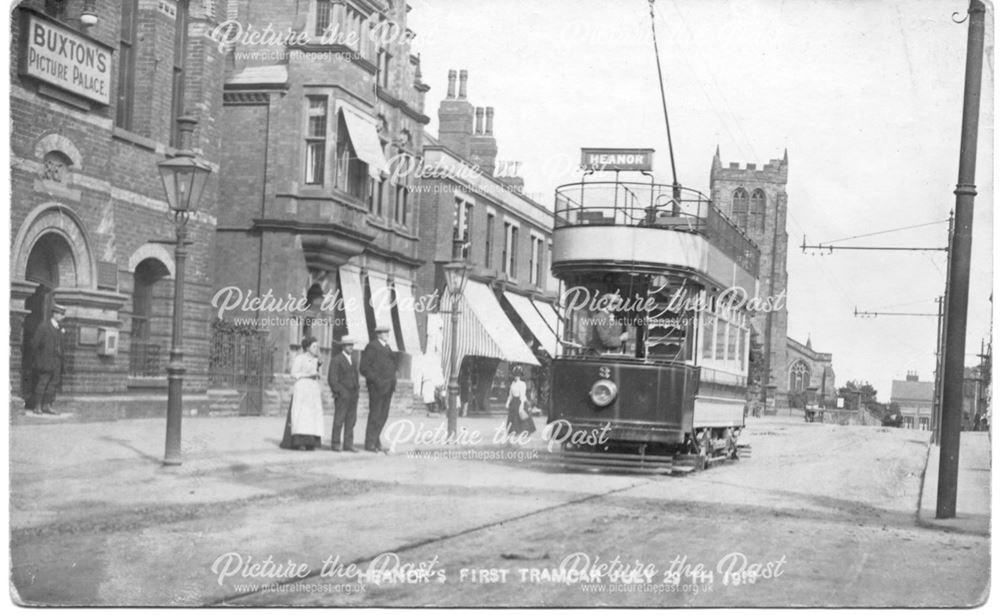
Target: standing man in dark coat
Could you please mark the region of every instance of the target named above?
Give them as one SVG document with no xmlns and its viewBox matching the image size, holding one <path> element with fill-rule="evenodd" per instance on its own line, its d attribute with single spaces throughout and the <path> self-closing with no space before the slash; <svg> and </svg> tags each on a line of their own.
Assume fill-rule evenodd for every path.
<svg viewBox="0 0 1000 615">
<path fill-rule="evenodd" d="M 376 339 L 368 344 L 362 354 L 360 364 L 360 372 L 366 378 L 369 395 L 369 411 L 366 430 L 365 451 L 376 452 L 383 451 L 380 441 L 380 435 L 388 416 L 391 400 L 396 384 L 396 358 L 388 343 L 389 327 L 380 326 L 375 329 Z"/>
<path fill-rule="evenodd" d="M 353 445 L 353 439 L 356 420 L 359 390 L 358 370 L 351 356 L 355 341 L 346 335 L 340 340 L 341 352 L 332 359 L 328 374 L 328 382 L 334 396 L 335 413 L 331 441 L 331 449 L 336 452 L 341 450 L 341 436 L 343 433 L 343 450 L 349 452 L 358 452 Z"/>
<path fill-rule="evenodd" d="M 54 304 L 51 316 L 46 322 L 39 324 L 32 338 L 31 345 L 33 369 L 35 383 L 35 402 L 42 407 L 39 411 L 36 406 L 35 413 L 51 415 L 57 414 L 51 409 L 64 369 L 63 331 L 60 324 L 62 318 L 65 313 L 65 308 Z"/>
</svg>

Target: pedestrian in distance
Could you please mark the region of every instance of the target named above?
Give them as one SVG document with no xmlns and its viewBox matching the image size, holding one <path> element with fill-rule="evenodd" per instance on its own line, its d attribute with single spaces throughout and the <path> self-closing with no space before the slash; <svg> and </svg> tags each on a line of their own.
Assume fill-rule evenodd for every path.
<svg viewBox="0 0 1000 615">
<path fill-rule="evenodd" d="M 356 422 L 359 391 L 359 379 L 357 367 L 352 357 L 355 340 L 345 335 L 339 342 L 340 352 L 332 359 L 328 375 L 328 383 L 333 394 L 335 410 L 331 442 L 331 451 L 359 452 L 353 445 L 354 430 Z"/>
<path fill-rule="evenodd" d="M 282 448 L 311 451 L 320 446 L 323 430 L 323 413 L 321 391 L 319 382 L 321 363 L 319 356 L 320 350 L 318 341 L 313 337 L 307 337 L 302 340 L 301 347 L 302 351 L 293 359 L 291 373 L 294 383 L 285 432 L 281 445 Z"/>
<path fill-rule="evenodd" d="M 507 420 L 506 427 L 509 435 L 521 435 L 534 433 L 536 428 L 528 408 L 527 395 L 527 384 L 523 378 L 523 369 L 519 366 L 515 366 L 512 371 L 513 380 L 510 385 L 506 406 L 507 410 Z"/>
<path fill-rule="evenodd" d="M 441 367 L 437 358 L 427 353 L 421 357 L 420 383 L 420 395 L 425 405 L 428 418 L 441 412 L 442 407 L 440 403 L 441 393 L 445 383 Z"/>
<path fill-rule="evenodd" d="M 387 420 L 392 397 L 397 381 L 396 373 L 397 367 L 395 354 L 388 344 L 389 327 L 379 326 L 375 330 L 376 338 L 367 345 L 362 354 L 360 364 L 360 373 L 365 377 L 369 396 L 369 411 L 366 428 L 365 450 L 371 452 L 380 452 L 385 450 L 380 443 L 381 432 Z"/>
<path fill-rule="evenodd" d="M 64 349 L 63 345 L 64 331 L 61 326 L 62 319 L 65 314 L 65 308 L 54 304 L 49 318 L 38 326 L 32 338 L 31 347 L 35 405 L 33 410 L 36 414 L 51 415 L 58 414 L 51 408 L 65 370 Z"/>
</svg>

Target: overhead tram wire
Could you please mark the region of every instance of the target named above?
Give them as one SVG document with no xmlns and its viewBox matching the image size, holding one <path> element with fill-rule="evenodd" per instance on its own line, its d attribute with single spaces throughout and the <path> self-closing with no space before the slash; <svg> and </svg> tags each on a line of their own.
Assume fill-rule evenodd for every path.
<svg viewBox="0 0 1000 615">
<path fill-rule="evenodd" d="M 925 223 L 891 229 L 869 233 L 847 237 L 829 241 L 825 245 L 833 244 L 833 243 L 855 239 L 868 237 L 911 229 L 924 227 L 938 224 L 947 223 L 948 219 L 935 221 Z"/>
</svg>

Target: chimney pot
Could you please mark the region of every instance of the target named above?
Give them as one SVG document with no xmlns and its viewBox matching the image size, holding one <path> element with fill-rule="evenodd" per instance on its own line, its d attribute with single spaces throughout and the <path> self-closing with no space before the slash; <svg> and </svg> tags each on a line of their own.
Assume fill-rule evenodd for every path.
<svg viewBox="0 0 1000 615">
<path fill-rule="evenodd" d="M 468 72 L 465 68 L 459 71 L 459 86 L 458 99 L 466 99 L 467 95 L 467 88 Z"/>
<path fill-rule="evenodd" d="M 483 125 L 484 109 L 481 107 L 475 107 L 475 134 L 479 135 L 483 134 Z"/>
<path fill-rule="evenodd" d="M 456 70 L 449 70 L 448 75 L 448 80 L 447 99 L 455 99 L 455 92 Z"/>
<path fill-rule="evenodd" d="M 493 128 L 494 108 L 491 106 L 487 106 L 485 110 L 486 117 L 485 134 L 491 136 L 493 135 Z"/>
</svg>

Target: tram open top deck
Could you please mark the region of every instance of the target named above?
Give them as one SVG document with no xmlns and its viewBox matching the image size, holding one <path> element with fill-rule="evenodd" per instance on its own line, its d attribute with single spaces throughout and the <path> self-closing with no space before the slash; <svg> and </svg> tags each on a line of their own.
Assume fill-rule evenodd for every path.
<svg viewBox="0 0 1000 615">
<path fill-rule="evenodd" d="M 646 273 L 673 271 L 690 275 L 716 287 L 740 287 L 750 295 L 755 294 L 759 267 L 760 251 L 751 239 L 716 208 L 708 197 L 695 190 L 650 182 L 593 181 L 568 184 L 556 188 L 552 267 L 556 275 L 598 270 Z"/>
</svg>

